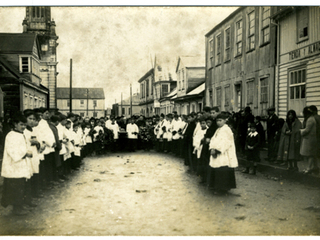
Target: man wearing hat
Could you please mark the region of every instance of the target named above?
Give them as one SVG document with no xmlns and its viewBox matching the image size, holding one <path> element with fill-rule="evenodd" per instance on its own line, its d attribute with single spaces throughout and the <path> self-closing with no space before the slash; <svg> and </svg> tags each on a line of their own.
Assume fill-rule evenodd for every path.
<svg viewBox="0 0 320 240">
<path fill-rule="evenodd" d="M 275 139 L 275 136 L 278 129 L 277 130 L 277 125 L 278 117 L 275 113 L 275 109 L 274 107 L 270 107 L 267 111 L 268 111 L 267 126 L 267 133 L 268 151 L 268 161 L 273 161 L 273 147 Z"/>
</svg>

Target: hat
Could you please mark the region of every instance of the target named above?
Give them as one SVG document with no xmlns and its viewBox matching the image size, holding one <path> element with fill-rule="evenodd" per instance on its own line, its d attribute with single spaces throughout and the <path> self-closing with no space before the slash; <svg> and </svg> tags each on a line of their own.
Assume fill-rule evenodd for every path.
<svg viewBox="0 0 320 240">
<path fill-rule="evenodd" d="M 228 114 L 224 113 L 221 113 L 217 115 L 216 119 L 222 119 L 226 120 L 228 118 Z"/>
</svg>

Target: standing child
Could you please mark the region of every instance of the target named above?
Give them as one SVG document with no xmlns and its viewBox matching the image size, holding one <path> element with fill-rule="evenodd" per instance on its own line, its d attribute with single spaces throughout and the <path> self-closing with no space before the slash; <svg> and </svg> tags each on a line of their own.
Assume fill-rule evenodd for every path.
<svg viewBox="0 0 320 240">
<path fill-rule="evenodd" d="M 233 132 L 226 123 L 228 115 L 222 112 L 216 118 L 218 128 L 215 133 L 210 142 L 209 146 L 210 154 L 211 154 L 209 164 L 211 168 L 209 186 L 215 189 L 217 193 L 225 193 L 232 188 L 236 188 L 236 183 L 234 170 L 238 165 L 238 161 L 236 155 L 234 140 Z"/>
<path fill-rule="evenodd" d="M 207 129 L 206 120 L 204 116 L 199 119 L 200 125 L 201 128 L 198 130 L 193 138 L 193 143 L 194 149 L 193 153 L 195 154 L 196 162 L 196 166 L 197 166 L 196 170 L 197 176 L 198 174 L 201 178 L 201 183 L 204 183 L 205 181 L 205 175 L 204 173 L 206 169 L 205 160 L 206 159 L 201 158 L 201 154 L 205 138 L 205 136 Z"/>
<path fill-rule="evenodd" d="M 25 215 L 28 213 L 23 209 L 25 189 L 26 179 L 31 177 L 29 168 L 26 159 L 27 157 L 32 158 L 32 152 L 28 150 L 27 143 L 23 133 L 26 127 L 26 119 L 21 113 L 17 113 L 17 115 L 12 118 L 13 126 L 14 126 L 13 130 L 8 133 L 5 139 L 4 153 L 2 165 L 1 176 L 4 177 L 3 190 L 1 204 L 4 208 L 10 205 L 13 205 L 13 213 L 16 215 Z"/>
<path fill-rule="evenodd" d="M 241 172 L 243 173 L 252 173 L 250 174 L 255 175 L 256 174 L 257 162 L 261 161 L 260 160 L 260 152 L 259 148 L 260 140 L 260 136 L 256 128 L 256 124 L 252 123 L 250 125 L 250 130 L 246 138 L 246 143 L 245 147 L 247 155 L 247 159 L 248 163 L 245 170 Z M 250 167 L 253 170 L 250 172 Z"/>
<path fill-rule="evenodd" d="M 133 153 L 136 149 L 137 142 L 139 130 L 138 126 L 135 124 L 133 118 L 131 118 L 130 117 L 129 122 L 126 127 L 126 131 L 128 135 L 128 143 L 129 151 L 133 151 Z"/>
</svg>

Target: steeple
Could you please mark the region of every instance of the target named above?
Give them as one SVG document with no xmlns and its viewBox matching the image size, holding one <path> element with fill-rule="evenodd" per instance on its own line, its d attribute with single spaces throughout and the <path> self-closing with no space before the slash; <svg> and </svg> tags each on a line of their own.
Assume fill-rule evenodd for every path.
<svg viewBox="0 0 320 240">
<path fill-rule="evenodd" d="M 55 21 L 51 17 L 51 7 L 31 6 L 33 7 L 26 7 L 26 14 L 25 18 L 22 23 L 23 27 L 23 33 L 36 33 L 39 42 L 41 47 L 41 60 L 40 75 L 42 80 L 41 84 L 49 89 L 49 97 L 48 106 L 55 108 L 56 106 L 56 96 L 57 74 L 58 76 L 57 67 L 57 50 L 58 42 L 57 44 L 58 37 L 55 30 L 56 26 Z"/>
</svg>

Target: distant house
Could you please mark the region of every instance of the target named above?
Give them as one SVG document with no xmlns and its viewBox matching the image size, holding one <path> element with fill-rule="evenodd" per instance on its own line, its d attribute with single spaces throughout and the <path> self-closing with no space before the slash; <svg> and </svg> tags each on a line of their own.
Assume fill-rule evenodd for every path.
<svg viewBox="0 0 320 240">
<path fill-rule="evenodd" d="M 160 104 L 160 113 L 167 114 L 172 113 L 174 110 L 174 101 L 172 100 L 177 94 L 177 90 L 176 88 L 173 90 L 168 94 L 164 97 L 159 100 Z"/>
<path fill-rule="evenodd" d="M 44 107 L 48 105 L 48 100 L 49 90 L 41 84 L 42 80 L 40 76 L 40 67 L 41 57 L 40 46 L 36 34 L 20 33 L 16 34 L 8 33 L 0 33 L 0 86 L 4 94 L 3 103 L 4 113 L 13 113 L 19 110 L 22 111 L 26 109 L 31 109 L 40 107 Z"/>
<path fill-rule="evenodd" d="M 72 88 L 72 112 L 79 115 L 83 117 L 92 117 L 99 118 L 105 116 L 105 97 L 103 88 Z M 59 111 L 65 114 L 70 112 L 70 88 L 57 88 L 57 108 L 59 108 Z"/>
<path fill-rule="evenodd" d="M 141 109 L 140 105 L 139 107 L 140 99 L 140 94 L 138 93 L 134 93 L 132 96 L 132 113 L 131 110 L 131 99 L 130 97 L 123 100 L 117 103 L 113 104 L 112 110 L 112 114 L 117 117 L 119 116 L 123 116 L 127 118 L 128 118 L 134 115 L 140 115 Z"/>
<path fill-rule="evenodd" d="M 205 81 L 205 58 L 198 56 L 181 56 L 178 60 L 176 68 L 177 82 L 177 95 L 171 99 L 175 102 L 174 103 L 175 109 L 178 114 L 188 114 L 191 112 L 195 112 L 202 111 L 204 99 Z"/>
</svg>

